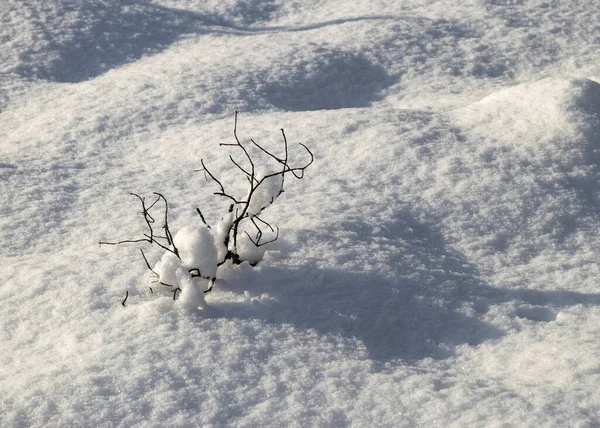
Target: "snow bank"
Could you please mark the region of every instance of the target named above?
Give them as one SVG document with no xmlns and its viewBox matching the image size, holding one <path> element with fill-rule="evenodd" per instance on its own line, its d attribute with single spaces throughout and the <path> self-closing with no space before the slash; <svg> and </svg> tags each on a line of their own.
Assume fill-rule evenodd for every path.
<svg viewBox="0 0 600 428">
<path fill-rule="evenodd" d="M 449 153 L 438 159 L 433 179 L 435 183 L 429 194 L 433 204 L 441 207 L 453 239 L 469 253 L 488 260 L 490 269 L 512 264 L 526 263 L 550 251 L 589 254 L 600 224 L 597 219 L 600 176 L 599 163 L 600 84 L 589 80 L 544 79 L 497 92 L 472 105 L 453 112 L 452 118 L 459 127 L 458 141 Z"/>
</svg>

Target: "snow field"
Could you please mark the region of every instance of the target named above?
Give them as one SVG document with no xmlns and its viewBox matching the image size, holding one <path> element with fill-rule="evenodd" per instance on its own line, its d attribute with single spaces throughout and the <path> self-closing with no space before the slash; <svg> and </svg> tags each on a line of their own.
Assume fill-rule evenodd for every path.
<svg viewBox="0 0 600 428">
<path fill-rule="evenodd" d="M 41 2 L 7 0 L 0 5 L 0 257 L 3 273 L 0 291 L 0 426 L 394 426 L 595 426 L 600 422 L 596 331 L 600 322 L 598 283 L 598 152 L 600 141 L 600 70 L 597 65 L 599 12 L 594 2 L 416 1 L 401 2 L 283 1 L 99 1 L 92 4 L 58 0 Z M 282 148 L 280 129 L 285 128 L 292 158 L 302 160 L 304 143 L 316 154 L 304 180 L 286 179 L 285 191 L 263 215 L 282 230 L 258 266 L 225 267 L 214 291 L 205 296 L 190 282 L 188 265 L 210 274 L 221 252 L 195 212 L 199 206 L 217 235 L 228 204 L 211 195 L 217 189 L 197 171 L 203 158 L 227 188 L 242 196 L 247 189 L 243 176 L 233 174 L 223 143 L 233 141 L 233 111 L 241 110 L 237 131 L 244 143 L 251 138 L 278 153 Z M 177 303 L 153 284 L 137 245 L 98 248 L 97 241 L 140 238 L 145 226 L 132 192 L 149 197 L 156 191 L 166 195 L 183 262 L 144 246 L 153 268 L 184 287 Z M 265 201 L 279 189 L 275 182 Z"/>
</svg>

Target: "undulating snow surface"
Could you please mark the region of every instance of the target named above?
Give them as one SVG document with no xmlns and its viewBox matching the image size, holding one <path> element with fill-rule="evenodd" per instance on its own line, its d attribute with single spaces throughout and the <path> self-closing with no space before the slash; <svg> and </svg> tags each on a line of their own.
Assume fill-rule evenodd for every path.
<svg viewBox="0 0 600 428">
<path fill-rule="evenodd" d="M 600 10 L 596 0 L 349 1 L 225 0 L 2 0 L 0 12 L 0 427 L 134 426 L 271 427 L 553 426 L 592 427 L 600 425 L 600 268 Z M 222 266 L 214 290 L 204 297 L 186 272 L 186 265 L 165 268 L 182 287 L 179 301 L 150 281 L 150 273 L 138 249 L 143 248 L 152 266 L 172 263 L 158 249 L 142 243 L 100 247 L 97 242 L 140 238 L 147 229 L 134 193 L 149 198 L 158 191 L 169 200 L 170 225 L 190 262 L 210 268 L 225 249 L 211 242 L 229 202 L 212 195 L 219 189 L 199 171 L 201 158 L 229 190 L 243 196 L 248 182 L 227 159 L 233 142 L 234 110 L 240 110 L 237 134 L 245 144 L 251 139 L 280 154 L 284 127 L 293 161 L 305 162 L 304 143 L 316 156 L 303 180 L 285 179 L 285 191 L 262 216 L 282 230 L 258 266 Z M 207 233 L 195 210 L 198 206 L 215 232 Z"/>
</svg>

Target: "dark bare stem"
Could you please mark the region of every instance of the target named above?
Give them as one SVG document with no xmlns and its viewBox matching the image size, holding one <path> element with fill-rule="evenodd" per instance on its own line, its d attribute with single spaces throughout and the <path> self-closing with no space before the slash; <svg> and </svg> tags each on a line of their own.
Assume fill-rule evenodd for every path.
<svg viewBox="0 0 600 428">
<path fill-rule="evenodd" d="M 202 159 L 201 158 L 201 163 L 204 169 L 198 170 L 195 171 L 202 171 L 210 177 L 219 186 L 221 191 L 219 192 L 215 192 L 214 195 L 225 197 L 231 199 L 235 204 L 242 203 L 232 196 L 226 193 L 224 188 L 222 184 L 208 169 L 205 165 Z"/>
<path fill-rule="evenodd" d="M 149 215 L 148 210 L 145 205 L 145 199 L 142 197 L 134 193 L 131 193 L 131 195 L 136 197 L 139 199 L 142 206 L 142 213 L 150 232 L 148 239 L 151 244 L 153 241 L 153 230 L 152 223 L 154 223 L 154 219 Z M 152 205 L 153 207 L 156 202 L 156 201 L 155 201 Z"/>
<path fill-rule="evenodd" d="M 171 248 L 170 251 L 175 254 L 180 259 L 179 252 L 173 241 L 173 238 L 169 228 L 168 221 L 168 203 L 166 199 L 162 194 L 156 192 L 152 192 L 156 195 L 163 201 L 165 206 L 164 221 L 163 229 L 164 229 L 167 241 Z"/>
<path fill-rule="evenodd" d="M 276 241 L 278 239 L 279 235 L 279 229 L 276 225 L 276 236 L 272 239 L 268 241 L 262 242 L 262 243 L 257 240 L 256 241 L 247 233 L 249 232 L 245 232 L 250 241 L 257 247 L 260 247 Z"/>
<path fill-rule="evenodd" d="M 272 232 L 276 232 L 275 231 L 271 225 L 267 222 L 263 220 L 257 216 L 254 216 L 253 219 L 253 224 L 255 219 L 259 221 L 268 227 L 269 227 Z"/>
<path fill-rule="evenodd" d="M 205 226 L 209 229 L 211 229 L 211 227 L 206 221 L 202 213 L 199 208 L 196 208 L 196 211 L 199 215 L 201 219 Z"/>
<path fill-rule="evenodd" d="M 248 212 L 249 206 L 256 191 L 268 178 L 281 176 L 282 186 L 278 195 L 284 192 L 283 185 L 285 181 L 285 174 L 290 173 L 299 179 L 303 178 L 305 169 L 309 167 L 314 161 L 314 156 L 308 147 L 300 142 L 300 144 L 309 154 L 310 160 L 303 166 L 293 168 L 289 164 L 289 154 L 287 137 L 283 128 L 281 130 L 284 146 L 284 157 L 279 157 L 269 151 L 252 139 L 250 140 L 254 146 L 262 152 L 283 166 L 279 171 L 264 176 L 258 180 L 255 175 L 255 164 L 248 151 L 241 143 L 237 134 L 237 130 L 238 112 L 236 110 L 234 122 L 234 129 L 233 133 L 236 142 L 221 144 L 221 146 L 230 147 L 237 147 L 241 148 L 251 168 L 249 171 L 244 168 L 231 156 L 229 157 L 236 167 L 242 171 L 248 180 L 250 187 L 246 201 L 238 202 L 242 213 L 237 213 L 230 230 L 230 234 L 233 240 L 233 251 L 236 251 L 239 232 L 240 224 L 244 219 L 251 218 L 257 230 L 257 239 L 252 241 L 255 245 L 260 246 L 267 244 L 259 242 L 263 235 L 261 227 L 252 219 L 253 217 Z M 220 196 L 226 196 L 235 199 L 226 193 L 220 182 L 215 179 L 219 184 L 221 188 Z M 272 230 L 274 229 L 267 223 L 265 223 Z"/>
<path fill-rule="evenodd" d="M 126 295 L 124 300 L 122 302 L 122 306 L 125 307 L 125 304 L 127 300 L 128 296 L 128 291 L 126 291 Z"/>
<path fill-rule="evenodd" d="M 189 269 L 190 276 L 193 278 L 211 279 L 213 277 L 207 276 L 202 276 L 201 271 L 197 268 L 191 268 L 193 269 Z"/>
<path fill-rule="evenodd" d="M 204 295 L 205 294 L 209 293 L 213 289 L 216 279 L 217 278 L 211 278 L 210 282 L 209 283 L 209 287 L 208 289 L 203 291 Z"/>
<path fill-rule="evenodd" d="M 150 242 L 149 239 L 138 239 L 136 240 L 124 240 L 115 242 L 99 241 L 99 245 L 118 245 L 126 243 L 133 243 L 146 242 Z"/>
<path fill-rule="evenodd" d="M 287 164 L 286 160 L 280 158 L 276 156 L 272 153 L 267 150 L 257 143 L 252 139 L 250 141 L 259 149 L 266 154 L 275 160 L 279 163 L 283 164 Z M 287 153 L 287 144 L 286 146 L 286 155 Z"/>
<path fill-rule="evenodd" d="M 251 221 L 257 230 L 256 241 L 256 242 L 260 242 L 260 240 L 262 236 L 263 233 L 261 229 L 257 224 L 254 219 L 253 217 L 251 220 Z"/>
<path fill-rule="evenodd" d="M 252 173 L 250 173 L 247 171 L 230 155 L 229 157 L 232 163 L 246 175 L 249 182 L 251 183 L 256 180 Z"/>
<path fill-rule="evenodd" d="M 155 244 L 161 248 L 174 254 L 180 259 L 179 252 L 173 242 L 172 236 L 168 224 L 168 204 L 163 195 L 155 192 L 154 194 L 157 195 L 157 199 L 152 203 L 150 207 L 146 207 L 145 198 L 144 198 L 132 192 L 131 195 L 137 197 L 142 206 L 142 214 L 148 228 L 149 232 L 143 234 L 144 238 L 132 240 L 124 240 L 113 242 L 100 241 L 100 245 L 116 245 L 126 243 L 131 243 L 148 242 L 152 244 Z M 165 203 L 165 210 L 164 214 L 165 218 L 163 228 L 165 231 L 166 237 L 155 236 L 153 225 L 155 222 L 154 218 L 149 214 L 149 209 L 155 206 L 158 201 L 162 200 Z M 157 240 L 159 239 L 166 240 L 168 245 L 168 247 Z"/>
<path fill-rule="evenodd" d="M 160 197 L 157 197 L 155 201 L 147 208 L 147 211 L 151 210 L 161 199 Z M 154 219 L 151 220 L 154 222 Z"/>
<path fill-rule="evenodd" d="M 140 251 L 147 267 L 151 272 L 158 276 L 153 270 L 150 265 L 142 249 L 140 249 Z"/>
</svg>

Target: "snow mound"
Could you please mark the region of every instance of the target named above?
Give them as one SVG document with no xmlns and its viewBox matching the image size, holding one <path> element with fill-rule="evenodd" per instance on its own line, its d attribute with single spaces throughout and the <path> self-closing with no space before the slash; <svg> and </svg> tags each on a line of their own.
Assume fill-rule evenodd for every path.
<svg viewBox="0 0 600 428">
<path fill-rule="evenodd" d="M 495 92 L 478 102 L 457 111 L 455 117 L 456 122 L 464 129 L 472 133 L 487 136 L 489 141 L 509 145 L 527 145 L 536 144 L 552 138 L 562 131 L 572 131 L 573 120 L 585 122 L 590 126 L 597 127 L 597 119 L 600 112 L 600 84 L 587 79 L 573 80 L 548 78 L 540 81 L 520 85 Z"/>
<path fill-rule="evenodd" d="M 434 187 L 428 195 L 447 220 L 451 236 L 467 253 L 488 259 L 492 269 L 512 263 L 527 263 L 549 250 L 570 253 L 586 253 L 600 224 L 597 219 L 599 205 L 600 85 L 592 80 L 545 79 L 540 81 L 521 85 L 494 93 L 478 102 L 453 112 L 454 123 L 460 125 L 457 144 L 439 158 L 434 173 Z"/>
</svg>

